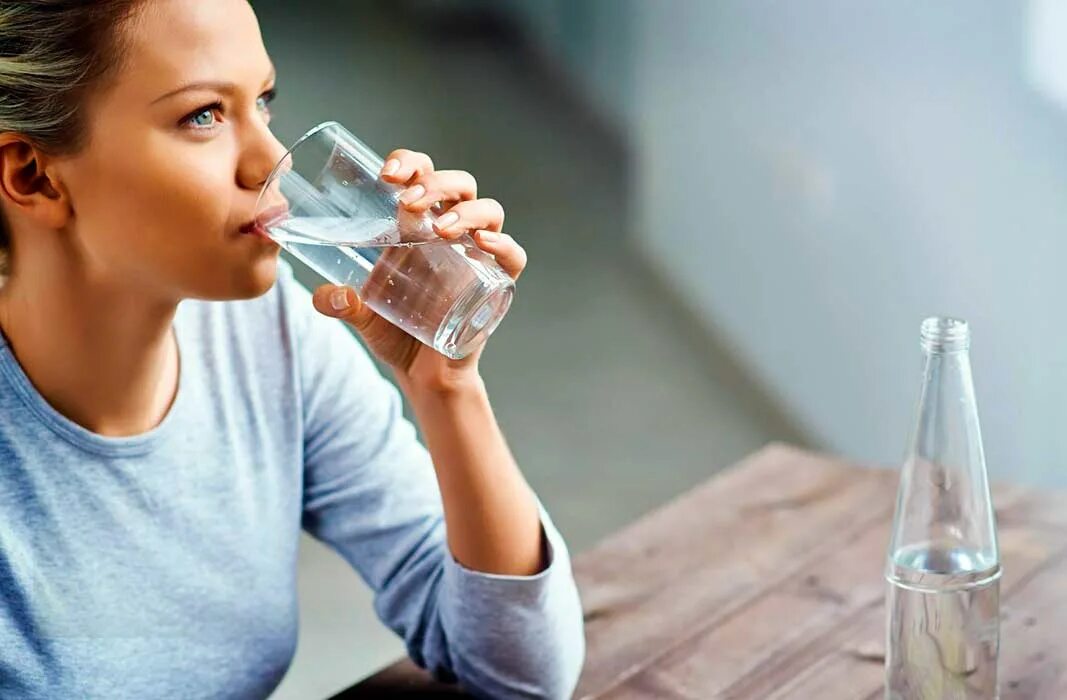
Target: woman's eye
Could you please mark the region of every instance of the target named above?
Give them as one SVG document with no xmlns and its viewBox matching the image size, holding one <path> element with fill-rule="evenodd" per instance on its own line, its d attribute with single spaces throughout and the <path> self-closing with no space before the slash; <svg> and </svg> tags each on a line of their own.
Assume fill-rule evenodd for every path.
<svg viewBox="0 0 1067 700">
<path fill-rule="evenodd" d="M 272 89 L 257 98 L 257 108 L 262 112 L 269 113 L 270 108 L 270 104 L 276 96 L 276 91 Z"/>
<path fill-rule="evenodd" d="M 187 116 L 182 122 L 196 128 L 211 128 L 217 123 L 216 114 L 221 107 L 221 105 L 214 105 L 204 108 Z"/>
<path fill-rule="evenodd" d="M 214 112 L 210 110 L 206 110 L 199 113 L 192 118 L 191 123 L 197 126 L 211 126 L 214 122 Z"/>
</svg>

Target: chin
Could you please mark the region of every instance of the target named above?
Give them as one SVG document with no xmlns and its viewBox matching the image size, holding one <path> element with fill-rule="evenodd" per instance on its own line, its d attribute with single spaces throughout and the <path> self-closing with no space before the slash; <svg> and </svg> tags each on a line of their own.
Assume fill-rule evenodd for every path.
<svg viewBox="0 0 1067 700">
<path fill-rule="evenodd" d="M 252 299 L 266 294 L 275 284 L 278 274 L 278 255 L 262 257 L 251 263 L 244 263 L 238 267 L 227 270 L 213 270 L 206 279 L 202 275 L 200 283 L 195 285 L 196 291 L 186 294 L 187 297 L 210 301 L 232 301 Z"/>
<path fill-rule="evenodd" d="M 235 289 L 231 298 L 235 300 L 250 299 L 264 295 L 271 289 L 277 280 L 278 272 L 278 255 L 272 255 L 260 259 L 250 266 L 243 269 L 240 274 L 234 276 L 233 281 Z"/>
</svg>

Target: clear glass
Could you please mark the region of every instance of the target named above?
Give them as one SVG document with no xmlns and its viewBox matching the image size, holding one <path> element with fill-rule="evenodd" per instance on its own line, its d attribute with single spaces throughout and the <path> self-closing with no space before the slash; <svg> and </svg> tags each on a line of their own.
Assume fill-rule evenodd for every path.
<svg viewBox="0 0 1067 700">
<path fill-rule="evenodd" d="M 932 317 L 922 323 L 921 336 L 925 364 L 916 422 L 909 453 L 902 470 L 886 568 L 888 585 L 887 612 L 886 698 L 893 700 L 987 700 L 997 697 L 997 662 L 999 650 L 999 580 L 1001 574 L 995 524 L 969 360 L 970 331 L 966 321 Z"/>
<path fill-rule="evenodd" d="M 259 196 L 255 214 L 263 233 L 334 284 L 353 286 L 376 313 L 449 358 L 461 359 L 483 343 L 496 328 L 510 306 L 514 292 L 514 281 L 467 234 L 452 242 L 441 239 L 432 228 L 436 210 L 416 215 L 403 208 L 398 199 L 404 188 L 378 178 L 384 160 L 335 121 L 319 125 L 300 138 L 275 167 Z"/>
</svg>

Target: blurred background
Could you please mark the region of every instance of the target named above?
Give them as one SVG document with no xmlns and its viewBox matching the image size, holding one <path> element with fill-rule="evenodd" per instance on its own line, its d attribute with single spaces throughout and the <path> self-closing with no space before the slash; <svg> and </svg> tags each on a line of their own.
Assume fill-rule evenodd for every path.
<svg viewBox="0 0 1067 700">
<path fill-rule="evenodd" d="M 815 0 L 792 4 L 761 0 L 320 0 L 302 3 L 256 0 L 265 40 L 280 73 L 275 132 L 288 143 L 317 122 L 336 118 L 382 155 L 399 146 L 426 151 L 441 168 L 468 169 L 507 210 L 506 230 L 524 243 L 532 257 L 512 310 L 492 340 L 482 366 L 501 423 L 522 466 L 576 552 L 771 440 L 785 440 L 873 464 L 893 465 L 903 456 L 920 382 L 918 327 L 925 315 L 957 315 L 972 322 L 974 372 L 992 478 L 1041 485 L 1067 485 L 1067 430 L 1060 429 L 1060 396 L 1067 388 L 1067 329 L 1056 312 L 1067 293 L 1060 256 L 1067 251 L 1060 229 L 1067 211 L 1067 4 L 1053 0 L 1005 3 Z M 300 553 L 301 635 L 296 660 L 275 698 L 326 697 L 404 653 L 400 643 L 375 621 L 367 592 L 347 564 L 307 537 Z M 301 280 L 312 287 L 321 281 L 294 261 Z"/>
</svg>

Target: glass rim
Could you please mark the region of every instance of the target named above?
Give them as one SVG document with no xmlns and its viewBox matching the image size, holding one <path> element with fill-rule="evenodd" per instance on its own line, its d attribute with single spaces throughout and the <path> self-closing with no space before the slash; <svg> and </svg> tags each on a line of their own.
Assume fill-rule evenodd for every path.
<svg viewBox="0 0 1067 700">
<path fill-rule="evenodd" d="M 930 316 L 923 321 L 920 328 L 920 341 L 923 348 L 930 352 L 949 352 L 965 350 L 969 349 L 971 337 L 970 325 L 965 319 L 951 316 Z"/>
<path fill-rule="evenodd" d="M 297 139 L 293 143 L 278 160 L 272 168 L 259 192 L 254 209 L 254 215 L 261 213 L 263 196 L 275 180 L 281 167 L 300 146 L 312 137 L 325 130 L 334 127 L 345 128 L 335 120 L 330 120 L 318 124 L 307 131 Z"/>
</svg>

